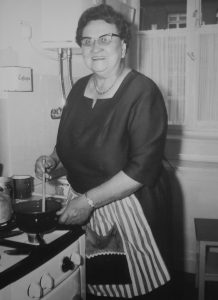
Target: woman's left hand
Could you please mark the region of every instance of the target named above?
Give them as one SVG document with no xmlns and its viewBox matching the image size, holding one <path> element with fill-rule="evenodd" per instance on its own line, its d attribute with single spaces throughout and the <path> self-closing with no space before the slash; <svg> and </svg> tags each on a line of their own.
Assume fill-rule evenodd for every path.
<svg viewBox="0 0 218 300">
<path fill-rule="evenodd" d="M 65 224 L 68 225 L 81 225 L 85 224 L 88 220 L 93 210 L 89 205 L 84 195 L 83 195 L 76 197 L 68 201 L 67 205 L 57 212 L 57 215 L 59 215 L 59 223 Z"/>
</svg>

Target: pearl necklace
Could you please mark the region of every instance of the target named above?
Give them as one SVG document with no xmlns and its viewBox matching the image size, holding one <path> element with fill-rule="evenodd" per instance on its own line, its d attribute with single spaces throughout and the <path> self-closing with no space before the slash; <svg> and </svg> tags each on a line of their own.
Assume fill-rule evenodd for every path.
<svg viewBox="0 0 218 300">
<path fill-rule="evenodd" d="M 97 94 L 101 96 L 104 95 L 110 91 L 114 86 L 117 81 L 118 78 L 119 78 L 123 71 L 123 68 L 122 68 L 118 75 L 118 76 L 117 75 L 111 86 L 105 90 L 100 90 L 98 86 L 97 87 L 97 82 L 95 77 L 94 76 L 92 77 L 94 86 L 97 93 Z"/>
</svg>

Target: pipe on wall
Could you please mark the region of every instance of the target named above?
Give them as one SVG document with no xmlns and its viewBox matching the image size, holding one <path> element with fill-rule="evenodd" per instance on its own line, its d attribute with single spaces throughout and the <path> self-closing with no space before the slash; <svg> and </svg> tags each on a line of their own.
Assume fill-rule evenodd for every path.
<svg viewBox="0 0 218 300">
<path fill-rule="evenodd" d="M 73 85 L 72 72 L 72 63 L 71 65 L 72 57 L 72 49 L 70 48 L 65 49 L 63 48 L 59 48 L 58 51 L 59 71 L 59 78 L 61 89 L 61 100 L 62 106 L 51 110 L 51 118 L 54 119 L 60 119 L 62 113 L 62 109 L 66 102 L 67 96 L 66 97 L 67 92 L 66 91 L 66 87 L 64 79 L 64 66 L 65 52 L 67 56 L 68 80 L 70 88 L 71 89 Z"/>
</svg>

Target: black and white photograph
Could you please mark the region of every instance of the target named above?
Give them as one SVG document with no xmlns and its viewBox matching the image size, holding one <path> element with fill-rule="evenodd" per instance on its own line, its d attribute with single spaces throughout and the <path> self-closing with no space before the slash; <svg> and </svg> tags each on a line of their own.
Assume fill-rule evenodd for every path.
<svg viewBox="0 0 218 300">
<path fill-rule="evenodd" d="M 218 0 L 0 0 L 0 300 L 179 300 L 218 300 Z"/>
</svg>

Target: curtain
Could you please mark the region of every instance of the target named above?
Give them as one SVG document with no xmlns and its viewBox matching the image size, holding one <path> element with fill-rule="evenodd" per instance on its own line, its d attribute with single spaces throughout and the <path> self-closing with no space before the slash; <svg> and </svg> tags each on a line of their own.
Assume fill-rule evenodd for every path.
<svg viewBox="0 0 218 300">
<path fill-rule="evenodd" d="M 138 62 L 137 66 L 138 70 L 155 81 L 161 90 L 165 100 L 169 118 L 169 124 L 183 124 L 185 119 L 185 92 L 186 60 L 186 35 L 184 30 L 158 30 L 157 31 L 139 32 L 138 37 Z"/>
<path fill-rule="evenodd" d="M 198 116 L 197 114 L 198 121 L 211 122 L 218 121 L 218 32 L 201 32 L 199 35 L 199 69 L 198 78 L 199 86 L 198 93 L 199 91 L 198 98 Z"/>
</svg>

